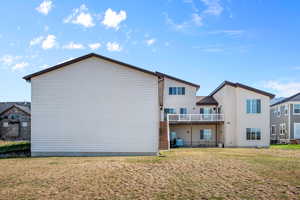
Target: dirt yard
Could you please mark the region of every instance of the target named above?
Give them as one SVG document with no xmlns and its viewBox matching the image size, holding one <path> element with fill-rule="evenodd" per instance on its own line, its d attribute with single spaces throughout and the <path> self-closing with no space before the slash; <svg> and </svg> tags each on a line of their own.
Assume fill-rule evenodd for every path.
<svg viewBox="0 0 300 200">
<path fill-rule="evenodd" d="M 184 199 L 269 199 L 300 199 L 300 150 L 268 149 L 177 149 L 170 152 L 162 152 L 163 156 L 159 157 L 110 157 L 34 158 L 0 159 L 0 199 Z"/>
</svg>

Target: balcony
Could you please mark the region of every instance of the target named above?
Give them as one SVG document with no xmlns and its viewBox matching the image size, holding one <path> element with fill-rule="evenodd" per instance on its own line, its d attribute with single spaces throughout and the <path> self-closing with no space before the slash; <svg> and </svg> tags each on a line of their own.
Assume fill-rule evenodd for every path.
<svg viewBox="0 0 300 200">
<path fill-rule="evenodd" d="M 207 123 L 224 122 L 224 114 L 168 114 L 167 117 L 168 122 L 172 124 L 177 124 L 184 123 L 182 124 L 189 123 Z"/>
</svg>

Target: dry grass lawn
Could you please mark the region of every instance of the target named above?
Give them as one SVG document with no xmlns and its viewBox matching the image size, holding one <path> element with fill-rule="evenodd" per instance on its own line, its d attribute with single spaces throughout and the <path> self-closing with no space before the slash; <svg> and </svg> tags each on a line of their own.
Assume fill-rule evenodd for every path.
<svg viewBox="0 0 300 200">
<path fill-rule="evenodd" d="M 163 157 L 69 157 L 0 159 L 0 199 L 185 199 L 285 199 L 300 199 L 300 150 L 266 149 L 215 149 L 177 149 L 170 152 L 162 152 Z"/>
</svg>

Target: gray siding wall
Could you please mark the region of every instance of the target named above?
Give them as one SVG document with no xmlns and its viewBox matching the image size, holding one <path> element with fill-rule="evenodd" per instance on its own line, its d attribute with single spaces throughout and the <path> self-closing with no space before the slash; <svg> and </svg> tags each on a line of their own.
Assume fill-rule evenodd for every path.
<svg viewBox="0 0 300 200">
<path fill-rule="evenodd" d="M 288 115 L 285 115 L 284 112 L 284 105 L 278 105 L 273 107 L 271 107 L 270 111 L 271 127 L 269 128 L 272 128 L 272 125 L 275 125 L 276 134 L 274 135 L 273 136 L 271 132 L 271 140 L 289 139 L 289 135 L 288 133 L 290 128 L 289 127 L 289 122 Z M 287 128 L 286 133 L 284 134 L 280 134 L 280 124 L 283 124 L 281 123 L 285 123 Z M 278 106 L 280 106 L 280 112 L 281 112 L 280 116 L 277 116 L 277 112 L 276 114 L 274 114 L 274 110 L 277 110 L 277 107 Z M 289 110 L 291 110 L 290 108 Z"/>
</svg>

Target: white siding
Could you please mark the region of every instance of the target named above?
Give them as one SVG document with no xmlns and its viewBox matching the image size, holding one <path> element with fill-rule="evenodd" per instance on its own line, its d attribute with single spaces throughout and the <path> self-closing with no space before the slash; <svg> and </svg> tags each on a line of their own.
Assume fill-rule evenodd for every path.
<svg viewBox="0 0 300 200">
<path fill-rule="evenodd" d="M 226 85 L 215 94 L 214 93 L 214 98 L 219 102 L 219 106 L 222 106 L 222 111 L 225 115 L 224 130 L 224 143 L 226 147 L 244 147 L 269 146 L 270 140 L 270 126 L 269 128 L 270 120 L 270 98 L 264 95 L 257 93 L 238 87 L 237 88 L 230 86 Z M 246 114 L 246 99 L 261 99 L 261 114 Z M 246 128 L 261 128 L 261 140 L 246 140 Z"/>
<path fill-rule="evenodd" d="M 158 96 L 158 81 L 157 77 L 107 61 L 97 58 L 90 58 L 79 62 L 32 78 L 31 82 L 32 88 L 32 152 L 134 152 L 158 152 L 159 113 Z"/>
<path fill-rule="evenodd" d="M 218 106 L 221 106 L 221 113 L 224 114 L 225 121 L 224 122 L 224 145 L 227 147 L 233 146 L 237 146 L 236 135 L 236 116 L 237 108 L 236 97 L 236 92 L 235 88 L 227 85 L 226 85 L 215 94 L 213 96 L 219 104 Z"/>
<path fill-rule="evenodd" d="M 237 140 L 238 146 L 244 147 L 255 146 L 269 146 L 270 142 L 270 98 L 267 96 L 247 90 L 240 88 L 236 88 L 237 92 L 237 136 Z M 257 114 L 246 114 L 246 99 L 261 99 L 261 113 Z M 261 140 L 246 140 L 246 128 L 261 128 Z"/>
<path fill-rule="evenodd" d="M 180 108 L 187 108 L 187 113 L 200 113 L 196 111 L 196 96 L 197 88 L 187 84 L 165 77 L 164 78 L 164 98 L 163 102 L 164 104 L 164 108 L 174 108 L 176 109 L 176 113 L 180 114 Z M 169 95 L 169 87 L 185 87 L 185 95 Z M 164 119 L 163 116 L 163 109 L 162 112 L 162 120 Z"/>
</svg>

